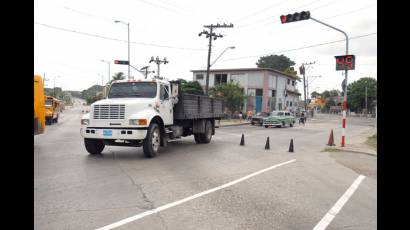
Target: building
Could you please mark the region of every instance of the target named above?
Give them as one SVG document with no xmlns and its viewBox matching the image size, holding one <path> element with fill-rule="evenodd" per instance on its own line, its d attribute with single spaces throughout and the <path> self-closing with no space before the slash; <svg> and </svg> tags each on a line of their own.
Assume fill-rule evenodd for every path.
<svg viewBox="0 0 410 230">
<path fill-rule="evenodd" d="M 225 84 L 229 82 L 237 82 L 247 96 L 247 98 L 244 102 L 243 112 L 251 110 L 257 112 L 269 112 L 275 110 L 288 110 L 295 111 L 299 103 L 299 98 L 301 94 L 297 91 L 297 82 L 301 80 L 296 76 L 269 68 L 242 68 L 238 69 L 218 69 L 210 70 L 209 77 L 209 88 L 219 84 Z M 199 82 L 201 86 L 205 89 L 206 81 L 206 70 L 191 70 L 193 73 L 193 80 Z"/>
</svg>

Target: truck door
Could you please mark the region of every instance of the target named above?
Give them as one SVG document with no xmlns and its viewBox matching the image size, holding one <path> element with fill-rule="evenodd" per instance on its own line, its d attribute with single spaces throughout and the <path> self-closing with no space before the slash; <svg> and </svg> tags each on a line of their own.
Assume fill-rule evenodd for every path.
<svg viewBox="0 0 410 230">
<path fill-rule="evenodd" d="M 173 124 L 173 107 L 172 103 L 170 99 L 170 89 L 169 85 L 161 84 L 160 85 L 160 106 L 159 110 L 162 117 L 165 125 L 169 125 Z"/>
</svg>

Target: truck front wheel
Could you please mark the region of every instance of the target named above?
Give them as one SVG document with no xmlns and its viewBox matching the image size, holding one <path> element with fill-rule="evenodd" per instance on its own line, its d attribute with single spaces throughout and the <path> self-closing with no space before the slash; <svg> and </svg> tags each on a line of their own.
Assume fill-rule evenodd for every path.
<svg viewBox="0 0 410 230">
<path fill-rule="evenodd" d="M 149 158 L 152 158 L 156 156 L 157 155 L 160 144 L 160 132 L 158 124 L 154 123 L 151 123 L 148 129 L 146 138 L 144 139 L 143 144 L 143 151 L 145 156 Z"/>
<path fill-rule="evenodd" d="M 85 147 L 87 151 L 91 154 L 101 154 L 105 146 L 103 142 L 100 140 L 95 139 L 91 139 L 85 138 L 84 141 Z"/>
</svg>

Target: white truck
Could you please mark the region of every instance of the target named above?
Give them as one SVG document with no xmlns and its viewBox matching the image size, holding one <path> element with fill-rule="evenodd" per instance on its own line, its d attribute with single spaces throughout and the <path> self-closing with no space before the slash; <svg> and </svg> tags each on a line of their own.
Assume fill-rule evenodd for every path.
<svg viewBox="0 0 410 230">
<path fill-rule="evenodd" d="M 209 143 L 215 132 L 215 120 L 220 120 L 223 114 L 224 106 L 222 100 L 203 95 L 186 94 L 181 91 L 181 81 L 169 81 L 156 78 L 150 80 L 122 80 L 113 82 L 105 99 L 92 103 L 90 113 L 84 114 L 81 120 L 81 127 L 80 132 L 84 140 L 86 150 L 91 154 L 100 154 L 106 145 L 142 147 L 145 156 L 151 158 L 156 156 L 160 146 L 165 147 L 168 140 L 194 135 L 196 144 Z"/>
</svg>

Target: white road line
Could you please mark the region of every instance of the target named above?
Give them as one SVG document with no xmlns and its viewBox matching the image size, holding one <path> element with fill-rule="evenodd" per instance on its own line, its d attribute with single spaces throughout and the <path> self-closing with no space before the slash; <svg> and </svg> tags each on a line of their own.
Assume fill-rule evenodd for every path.
<svg viewBox="0 0 410 230">
<path fill-rule="evenodd" d="M 326 229 L 329 224 L 342 208 L 345 204 L 350 198 L 356 190 L 360 184 L 365 178 L 365 176 L 361 175 L 359 175 L 359 176 L 348 189 L 339 199 L 336 203 L 329 211 L 313 229 L 314 230 L 322 230 Z"/>
<path fill-rule="evenodd" d="M 273 169 L 296 161 L 295 159 L 278 164 L 274 165 L 264 169 L 248 175 L 220 186 L 207 190 L 191 196 L 171 203 L 161 206 L 133 216 L 127 218 L 105 226 L 95 230 L 107 230 L 119 227 L 128 223 L 135 221 L 144 217 L 170 208 L 200 197 L 208 194 L 228 187 L 248 179 L 255 176 Z"/>
</svg>

